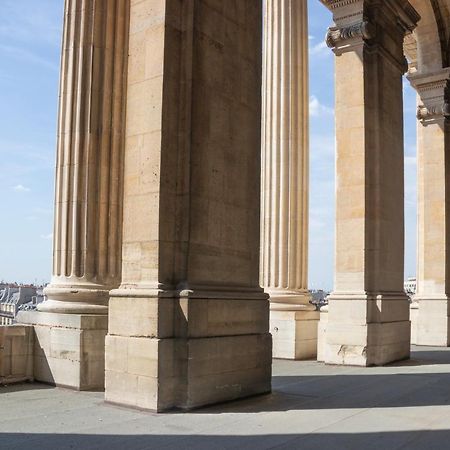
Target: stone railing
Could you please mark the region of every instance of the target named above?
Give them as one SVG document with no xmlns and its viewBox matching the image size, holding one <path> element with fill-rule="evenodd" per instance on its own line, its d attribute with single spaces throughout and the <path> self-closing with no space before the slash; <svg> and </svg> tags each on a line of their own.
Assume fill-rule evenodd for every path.
<svg viewBox="0 0 450 450">
<path fill-rule="evenodd" d="M 33 327 L 25 325 L 12 325 L 8 326 L 0 326 L 0 385 L 33 380 L 33 357 L 34 335 Z"/>
</svg>

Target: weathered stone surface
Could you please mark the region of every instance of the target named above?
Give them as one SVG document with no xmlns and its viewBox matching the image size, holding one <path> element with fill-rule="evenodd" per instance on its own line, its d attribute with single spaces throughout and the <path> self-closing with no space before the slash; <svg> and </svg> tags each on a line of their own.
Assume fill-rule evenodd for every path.
<svg viewBox="0 0 450 450">
<path fill-rule="evenodd" d="M 33 380 L 33 344 L 34 338 L 33 331 L 33 327 L 24 325 L 10 325 L 8 326 L 0 326 L 0 385 Z"/>
<path fill-rule="evenodd" d="M 404 36 L 414 29 L 420 17 L 407 1 L 393 1 L 385 5 L 368 1 L 342 2 L 335 0 L 322 0 L 333 13 L 335 25 L 328 30 L 327 42 L 336 55 L 336 132 L 337 150 L 336 165 L 337 177 L 335 287 L 329 298 L 328 323 L 326 329 L 326 347 L 321 354 L 329 364 L 377 365 L 409 357 L 410 328 L 408 299 L 403 290 L 404 262 L 404 169 L 402 77 L 407 68 L 403 50 Z"/>
<path fill-rule="evenodd" d="M 270 310 L 270 329 L 273 339 L 273 356 L 277 358 L 302 360 L 315 358 L 317 354 L 317 339 L 319 315 L 319 311 L 284 311 Z"/>
<path fill-rule="evenodd" d="M 108 316 L 48 313 L 24 311 L 18 314 L 18 320 L 22 323 L 33 325 L 34 335 L 34 378 L 39 381 L 80 390 L 100 390 L 104 388 L 104 379 L 105 337 L 107 332 Z"/>
<path fill-rule="evenodd" d="M 125 337 L 108 335 L 106 342 L 106 401 L 157 411 L 162 411 L 174 408 L 188 409 L 212 403 L 253 395 L 270 392 L 271 364 L 271 338 L 269 334 L 257 335 L 217 337 L 190 339 L 168 339 Z"/>
<path fill-rule="evenodd" d="M 261 89 L 261 4 L 248 0 L 227 4 L 219 0 L 180 2 L 173 0 L 131 2 L 127 108 L 124 175 L 124 219 L 121 287 L 111 292 L 110 321 L 106 350 L 106 399 L 111 402 L 158 411 L 174 408 L 188 408 L 270 391 L 271 345 L 268 297 L 259 286 L 259 229 Z"/>
</svg>

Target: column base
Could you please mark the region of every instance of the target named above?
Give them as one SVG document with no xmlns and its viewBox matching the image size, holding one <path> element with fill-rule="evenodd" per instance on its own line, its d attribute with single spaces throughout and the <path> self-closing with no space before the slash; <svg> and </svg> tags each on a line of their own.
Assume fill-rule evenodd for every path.
<svg viewBox="0 0 450 450">
<path fill-rule="evenodd" d="M 37 309 L 42 312 L 53 313 L 89 315 L 93 314 L 104 315 L 108 314 L 109 289 L 104 286 L 93 283 L 81 282 L 77 280 L 78 282 L 74 284 L 53 282 L 44 289 L 44 294 L 49 298 L 38 305 Z"/>
<path fill-rule="evenodd" d="M 21 311 L 16 318 L 18 323 L 33 325 L 35 337 L 34 344 L 34 376 L 35 380 L 54 385 L 80 390 L 104 390 L 104 379 L 105 337 L 107 333 L 108 315 L 89 315 L 50 313 L 30 311 Z"/>
<path fill-rule="evenodd" d="M 410 336 L 409 303 L 408 298 L 403 293 L 393 293 L 391 294 L 366 295 L 348 294 L 333 294 L 329 296 L 328 315 L 328 322 L 326 326 L 326 344 L 323 352 L 326 363 L 331 364 L 363 366 L 383 365 L 392 362 L 410 358 Z"/>
<path fill-rule="evenodd" d="M 326 336 L 328 321 L 328 305 L 323 305 L 320 310 L 320 319 L 318 325 L 317 351 L 317 362 L 324 362 L 327 360 L 326 353 L 327 349 Z"/>
<path fill-rule="evenodd" d="M 410 355 L 410 321 L 403 322 L 381 323 L 375 323 L 363 325 L 356 327 L 343 324 L 327 324 L 327 340 L 325 352 L 325 363 L 329 364 L 361 366 L 378 366 L 405 359 L 409 359 Z"/>
<path fill-rule="evenodd" d="M 264 293 L 253 299 L 237 298 L 233 299 L 207 298 L 139 297 L 135 292 L 124 298 L 125 290 L 120 290 L 110 301 L 110 322 L 108 335 L 106 339 L 106 372 L 105 397 L 107 402 L 159 412 L 176 408 L 185 410 L 207 405 L 270 392 L 271 388 L 271 336 L 268 332 L 268 301 Z"/>
<path fill-rule="evenodd" d="M 270 330 L 272 334 L 273 342 L 273 358 L 300 360 L 304 360 L 316 358 L 317 354 L 317 330 L 319 318 L 319 311 L 316 311 L 314 306 L 310 305 L 288 305 L 286 306 L 272 303 L 270 310 Z"/>
<path fill-rule="evenodd" d="M 129 337 L 108 335 L 106 341 L 106 365 L 105 398 L 107 402 L 159 412 L 175 409 L 187 410 L 207 405 L 270 392 L 271 388 L 271 339 L 269 334 L 262 335 L 230 336 L 190 339 L 161 339 L 145 337 Z"/>
<path fill-rule="evenodd" d="M 417 345 L 417 338 L 418 318 L 418 314 L 419 304 L 415 301 L 413 301 L 410 306 L 410 311 L 411 333 L 411 345 Z"/>
<path fill-rule="evenodd" d="M 417 335 L 415 344 L 419 345 L 448 347 L 450 344 L 450 332 L 449 309 L 450 300 L 445 296 L 437 295 L 433 297 L 418 296 L 413 299 L 418 303 L 416 331 Z"/>
</svg>

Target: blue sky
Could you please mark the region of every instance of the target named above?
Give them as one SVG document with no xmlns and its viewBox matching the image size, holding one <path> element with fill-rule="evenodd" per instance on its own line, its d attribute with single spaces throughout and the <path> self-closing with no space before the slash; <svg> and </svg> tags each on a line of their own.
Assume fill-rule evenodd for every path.
<svg viewBox="0 0 450 450">
<path fill-rule="evenodd" d="M 0 133 L 0 195 L 2 211 L 0 226 L 0 280 L 31 282 L 49 281 L 51 270 L 51 258 L 53 211 L 53 189 L 58 83 L 63 0 L 0 0 Z M 335 155 L 333 106 L 334 102 L 334 81 L 333 54 L 323 43 L 326 30 L 331 23 L 331 14 L 316 0 L 309 0 L 310 70 L 310 111 L 311 115 L 310 148 L 310 287 L 331 289 L 333 281 L 334 237 L 334 159 Z M 405 135 L 406 247 L 405 272 L 407 276 L 415 274 L 416 206 L 415 113 L 415 94 L 405 82 Z"/>
</svg>

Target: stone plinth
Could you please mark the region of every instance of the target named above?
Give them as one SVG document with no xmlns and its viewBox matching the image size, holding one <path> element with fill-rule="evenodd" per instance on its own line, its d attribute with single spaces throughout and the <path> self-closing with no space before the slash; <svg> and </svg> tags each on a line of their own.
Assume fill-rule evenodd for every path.
<svg viewBox="0 0 450 450">
<path fill-rule="evenodd" d="M 270 312 L 270 329 L 273 339 L 273 356 L 277 358 L 303 360 L 316 358 L 317 352 L 317 330 L 319 318 L 319 312 L 315 308 L 301 305 L 296 306 L 286 305 L 286 309 L 282 309 L 279 304 L 272 304 Z"/>
<path fill-rule="evenodd" d="M 34 331 L 34 349 L 33 354 L 34 378 L 38 381 L 79 390 L 100 390 L 104 389 L 105 353 L 105 338 L 107 331 L 107 317 L 99 315 L 89 315 L 48 313 L 29 311 L 23 311 L 18 314 L 18 321 L 23 324 L 33 325 Z"/>
<path fill-rule="evenodd" d="M 271 364 L 271 338 L 268 332 L 268 301 L 263 297 L 259 299 L 181 298 L 131 297 L 132 292 L 118 291 L 110 301 L 111 314 L 108 335 L 106 341 L 106 400 L 113 403 L 160 411 L 175 408 L 188 409 L 204 405 L 262 393 L 270 392 Z"/>
</svg>

